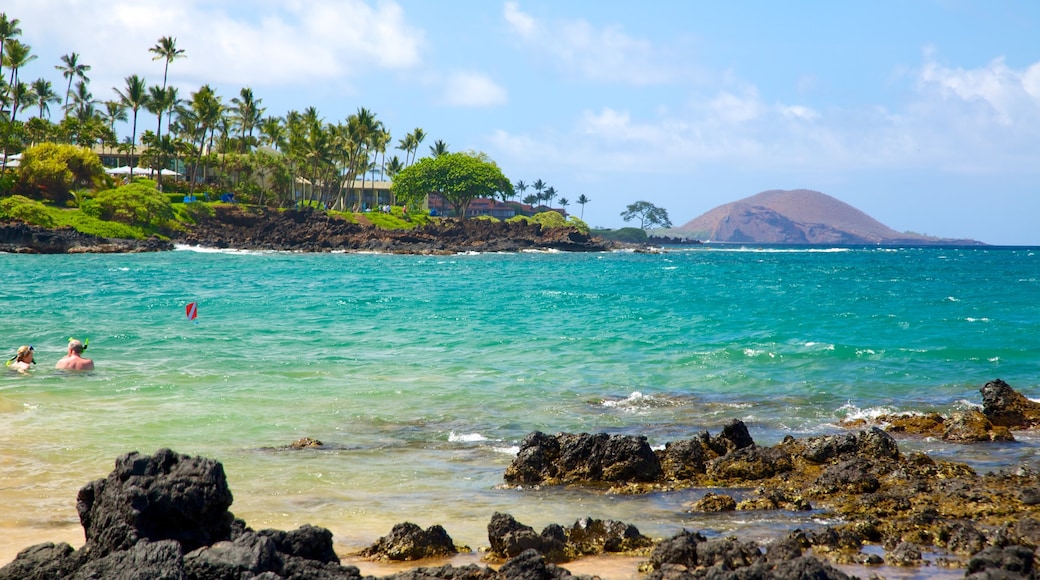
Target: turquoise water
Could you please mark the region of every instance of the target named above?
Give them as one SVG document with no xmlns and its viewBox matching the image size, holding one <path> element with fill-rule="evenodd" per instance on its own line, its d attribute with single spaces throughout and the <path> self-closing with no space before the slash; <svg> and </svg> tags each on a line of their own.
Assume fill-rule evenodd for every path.
<svg viewBox="0 0 1040 580">
<path fill-rule="evenodd" d="M 486 525 L 494 511 L 506 511 L 536 528 L 588 516 L 622 519 L 653 535 L 670 535 L 682 527 L 767 534 L 777 528 L 812 525 L 813 514 L 744 514 L 708 517 L 682 513 L 681 506 L 702 491 L 623 498 L 567 489 L 518 490 L 501 487 L 503 473 L 522 438 L 532 430 L 645 434 L 655 446 L 742 418 L 758 443 L 772 445 L 784 437 L 837 432 L 840 419 L 888 411 L 953 411 L 982 403 L 978 388 L 998 376 L 1029 396 L 1040 397 L 1040 251 L 1034 248 L 877 248 L 791 249 L 705 247 L 654 254 L 615 253 L 415 256 L 178 251 L 154 254 L 33 256 L 0 254 L 0 328 L 9 357 L 20 344 L 34 344 L 40 365 L 28 376 L 0 372 L 0 561 L 36 541 L 83 542 L 75 511 L 75 493 L 87 481 L 108 474 L 117 455 L 166 447 L 223 461 L 236 499 L 231 509 L 255 528 L 319 524 L 332 529 L 343 552 L 369 545 L 399 521 L 443 525 L 458 543 L 486 546 Z M 900 444 L 989 469 L 1037 460 L 1040 443 L 1025 433 L 1015 445 L 952 446 L 929 440 L 904 440 Z M 76 375 L 52 370 L 69 336 L 87 339 L 98 370 Z M 322 441 L 327 449 L 292 451 L 280 448 L 305 435 Z M 184 315 L 189 301 L 198 303 L 197 324 Z"/>
</svg>

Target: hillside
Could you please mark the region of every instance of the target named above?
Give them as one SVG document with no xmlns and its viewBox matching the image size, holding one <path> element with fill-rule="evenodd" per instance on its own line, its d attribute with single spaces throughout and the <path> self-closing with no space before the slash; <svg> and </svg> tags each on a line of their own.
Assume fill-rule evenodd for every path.
<svg viewBox="0 0 1040 580">
<path fill-rule="evenodd" d="M 939 238 L 895 231 L 859 210 L 826 194 L 810 190 L 771 190 L 733 202 L 719 206 L 680 226 L 669 230 L 668 235 L 688 237 L 715 242 L 770 244 L 855 244 L 916 245 L 957 244 L 974 245 L 980 243 L 973 240 Z"/>
</svg>

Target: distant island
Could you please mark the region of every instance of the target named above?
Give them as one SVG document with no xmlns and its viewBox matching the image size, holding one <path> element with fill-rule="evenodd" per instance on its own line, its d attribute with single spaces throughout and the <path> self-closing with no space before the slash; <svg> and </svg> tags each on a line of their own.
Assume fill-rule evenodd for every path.
<svg viewBox="0 0 1040 580">
<path fill-rule="evenodd" d="M 675 238 L 689 238 L 713 242 L 809 245 L 816 244 L 839 245 L 985 245 L 976 240 L 941 238 L 906 232 L 897 232 L 857 209 L 833 197 L 817 191 L 801 189 L 797 190 L 772 190 L 716 207 L 681 226 L 669 229 L 658 234 Z"/>
</svg>

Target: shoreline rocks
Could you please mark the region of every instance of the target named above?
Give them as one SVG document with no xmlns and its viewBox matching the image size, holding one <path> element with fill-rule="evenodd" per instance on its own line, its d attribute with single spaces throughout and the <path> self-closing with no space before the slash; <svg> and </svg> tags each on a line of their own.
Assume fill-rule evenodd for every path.
<svg viewBox="0 0 1040 580">
<path fill-rule="evenodd" d="M 154 237 L 143 240 L 104 238 L 81 233 L 69 227 L 50 229 L 15 221 L 0 221 L 0 252 L 9 253 L 44 254 L 107 253 L 130 253 L 167 251 L 175 248 L 171 242 Z"/>
</svg>

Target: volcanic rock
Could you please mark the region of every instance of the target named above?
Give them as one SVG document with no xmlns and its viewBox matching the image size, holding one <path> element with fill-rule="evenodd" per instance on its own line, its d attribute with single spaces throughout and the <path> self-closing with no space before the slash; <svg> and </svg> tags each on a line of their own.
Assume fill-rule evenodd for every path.
<svg viewBox="0 0 1040 580">
<path fill-rule="evenodd" d="M 660 463 L 648 443 L 646 437 L 600 434 L 572 434 L 562 433 L 552 436 L 534 431 L 522 441 L 518 455 L 506 469 L 505 480 L 512 483 L 549 484 L 601 481 L 605 482 L 654 481 L 663 474 Z"/>
<path fill-rule="evenodd" d="M 459 553 L 452 539 L 441 525 L 434 525 L 425 530 L 412 522 L 403 522 L 395 525 L 389 535 L 382 537 L 373 545 L 360 552 L 361 556 L 374 559 L 398 561 L 407 561 L 444 556 Z"/>
<path fill-rule="evenodd" d="M 0 252 L 39 254 L 102 253 L 131 253 L 173 250 L 173 245 L 168 241 L 153 237 L 143 240 L 107 238 L 81 233 L 69 227 L 50 229 L 17 221 L 0 221 Z"/>
<path fill-rule="evenodd" d="M 998 378 L 985 384 L 980 390 L 983 398 L 983 413 L 994 425 L 1012 428 L 1028 428 L 1040 425 L 1040 404 L 1030 400 L 1014 389 L 1004 381 Z"/>
</svg>

